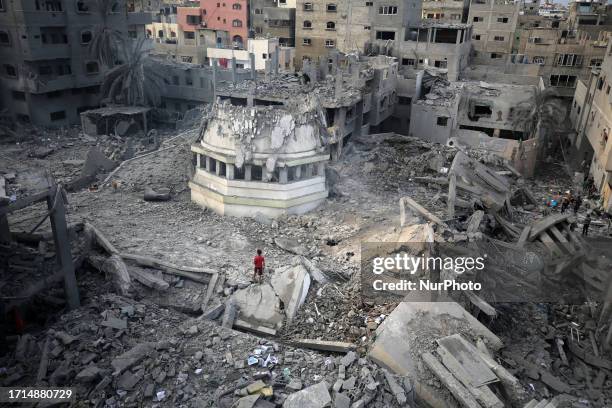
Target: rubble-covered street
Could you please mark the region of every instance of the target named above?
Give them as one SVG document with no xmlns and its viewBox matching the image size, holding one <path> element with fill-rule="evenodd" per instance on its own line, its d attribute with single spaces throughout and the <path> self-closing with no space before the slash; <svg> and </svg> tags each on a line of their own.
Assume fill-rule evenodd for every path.
<svg viewBox="0 0 612 408">
<path fill-rule="evenodd" d="M 548 216 L 545 203 L 551 191 L 566 191 L 571 181 L 551 162 L 529 181 L 517 176 L 502 160 L 485 151 L 447 147 L 392 134 L 362 136 L 347 143 L 340 161 L 329 163 L 326 172 L 329 199 L 306 215 L 288 215 L 273 219 L 260 214 L 243 218 L 218 215 L 191 202 L 187 182 L 193 175 L 190 146 L 198 137 L 198 130 L 159 131 L 159 148 L 130 144 L 129 160 L 125 157 L 126 142 L 104 136 L 94 140 L 75 129 L 56 133 L 34 129 L 27 141 L 3 143 L 0 170 L 6 181 L 6 194 L 14 202 L 41 191 L 52 177 L 66 186 L 66 216 L 81 306 L 69 311 L 61 285 L 50 282 L 36 294 L 28 291 L 51 273 L 56 250 L 48 221 L 30 233 L 48 211 L 44 203 L 32 204 L 8 215 L 14 241 L 0 246 L 3 262 L 0 284 L 7 313 L 5 354 L 0 358 L 1 386 L 74 386 L 80 406 L 287 407 L 372 407 L 427 406 L 503 407 L 543 406 L 605 407 L 612 403 L 612 361 L 604 343 L 608 324 L 600 325 L 601 303 L 496 302 L 464 297 L 432 307 L 396 300 L 377 303 L 361 295 L 362 249 L 363 242 L 397 242 L 428 228 L 435 242 L 452 243 L 485 242 L 518 251 L 524 224 L 533 227 Z M 603 290 L 612 264 L 612 252 L 606 224 L 595 217 L 589 239 L 575 243 L 587 252 L 577 262 L 584 262 L 594 292 Z M 449 169 L 460 165 L 459 154 L 468 165 L 501 179 L 497 192 L 507 191 L 513 206 L 483 187 L 484 174 L 470 186 L 458 184 L 454 217 L 448 217 Z M 252 258 L 259 247 L 267 257 L 263 283 L 253 283 Z M 582 225 L 588 205 L 554 222 Z M 79 188 L 67 188 L 93 167 L 95 180 Z M 122 164 L 106 168 L 92 150 Z M 471 379 L 456 378 L 457 373 L 467 369 Z M 566 269 L 557 269 L 559 278 L 570 278 Z M 147 191 L 155 200 L 143 199 Z"/>
</svg>

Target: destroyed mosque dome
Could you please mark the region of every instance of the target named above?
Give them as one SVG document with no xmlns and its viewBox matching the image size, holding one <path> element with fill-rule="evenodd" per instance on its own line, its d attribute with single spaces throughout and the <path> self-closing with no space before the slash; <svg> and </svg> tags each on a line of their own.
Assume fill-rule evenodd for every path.
<svg viewBox="0 0 612 408">
<path fill-rule="evenodd" d="M 274 106 L 236 106 L 227 101 L 218 101 L 214 103 L 208 115 L 203 119 L 200 129 L 200 142 L 203 147 L 213 152 L 236 157 L 236 166 L 241 168 L 244 163 L 249 163 L 255 158 L 265 159 L 272 156 L 276 159 L 281 159 L 285 156 L 304 156 L 323 151 L 329 137 L 326 127 L 325 116 L 316 98 L 307 96 L 298 103 Z"/>
</svg>

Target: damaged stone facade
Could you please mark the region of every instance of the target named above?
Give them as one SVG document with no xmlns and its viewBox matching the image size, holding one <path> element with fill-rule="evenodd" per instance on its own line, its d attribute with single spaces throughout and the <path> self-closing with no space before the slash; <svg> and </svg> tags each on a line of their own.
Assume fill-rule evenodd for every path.
<svg viewBox="0 0 612 408">
<path fill-rule="evenodd" d="M 193 201 L 220 214 L 238 216 L 254 216 L 260 213 L 267 217 L 275 217 L 285 214 L 302 214 L 318 206 L 328 196 L 325 184 L 325 162 L 330 158 L 326 146 L 329 139 L 325 116 L 315 95 L 305 95 L 304 99 L 279 106 L 237 106 L 228 101 L 216 101 L 202 121 L 200 129 L 200 141 L 191 148 L 196 156 L 196 170 L 190 185 Z"/>
</svg>

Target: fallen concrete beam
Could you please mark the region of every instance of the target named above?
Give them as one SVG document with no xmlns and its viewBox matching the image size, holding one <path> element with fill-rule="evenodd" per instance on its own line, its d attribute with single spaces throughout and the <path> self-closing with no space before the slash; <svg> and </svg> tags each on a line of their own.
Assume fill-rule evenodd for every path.
<svg viewBox="0 0 612 408">
<path fill-rule="evenodd" d="M 467 388 L 464 387 L 437 359 L 434 355 L 428 352 L 424 352 L 421 356 L 425 364 L 445 386 L 463 407 L 470 408 L 482 408 L 481 406 L 472 395 Z"/>
<path fill-rule="evenodd" d="M 252 332 L 257 334 L 273 336 L 276 336 L 277 330 L 260 325 L 256 325 L 240 319 L 236 319 L 234 322 L 233 327 L 239 329 Z"/>
<path fill-rule="evenodd" d="M 160 278 L 159 278 L 152 274 L 139 269 L 131 268 L 128 271 L 129 275 L 135 280 L 144 285 L 150 288 L 163 291 L 169 289 L 169 283 Z"/>
<path fill-rule="evenodd" d="M 356 349 L 356 345 L 352 343 L 335 341 L 329 341 L 310 339 L 300 339 L 292 341 L 292 344 L 297 347 L 306 348 L 317 350 L 345 353 Z"/>
<path fill-rule="evenodd" d="M 413 222 L 414 217 L 409 217 L 406 211 L 411 211 L 415 213 L 419 216 L 444 227 L 445 223 L 438 217 L 433 214 L 427 210 L 415 201 L 409 197 L 401 197 L 400 200 L 400 224 L 402 227 L 408 224 L 418 222 Z"/>
</svg>

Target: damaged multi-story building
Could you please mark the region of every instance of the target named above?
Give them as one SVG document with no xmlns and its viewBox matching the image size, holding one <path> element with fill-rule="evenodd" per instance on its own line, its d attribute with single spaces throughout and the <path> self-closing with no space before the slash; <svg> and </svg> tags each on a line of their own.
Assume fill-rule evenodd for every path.
<svg viewBox="0 0 612 408">
<path fill-rule="evenodd" d="M 435 20 L 440 22 L 455 23 L 463 23 L 467 22 L 469 10 L 469 0 L 423 0 L 422 7 L 422 18 L 425 20 Z"/>
<path fill-rule="evenodd" d="M 606 55 L 601 66 L 593 69 L 587 80 L 578 80 L 573 101 L 570 112 L 570 118 L 575 130 L 575 139 L 571 141 L 575 149 L 578 159 L 583 161 L 589 172 L 586 177 L 591 176 L 595 187 L 602 197 L 603 208 L 608 212 L 612 212 L 612 144 L 609 140 L 612 132 L 612 45 L 608 45 Z"/>
<path fill-rule="evenodd" d="M 0 94 L 1 103 L 16 120 L 54 127 L 79 123 L 81 112 L 98 106 L 101 99 L 100 87 L 106 67 L 89 52 L 89 47 L 99 27 L 104 26 L 119 31 L 124 38 L 135 39 L 145 37 L 145 25 L 151 22 L 151 13 L 138 2 L 130 0 L 122 6 L 117 2 L 110 14 L 103 17 L 95 6 L 82 1 L 68 2 L 62 0 L 46 1 L 22 0 L 2 3 L 0 14 L 0 57 L 3 61 Z"/>
<path fill-rule="evenodd" d="M 486 146 L 512 162 L 525 174 L 533 174 L 536 157 L 536 137 L 526 134 L 521 130 L 521 124 L 517 122 L 517 106 L 531 101 L 534 96 L 534 86 L 526 85 L 492 84 L 473 81 L 450 82 L 426 73 L 417 82 L 418 94 L 412 105 L 409 135 L 420 137 L 429 141 L 444 144 L 451 143 Z"/>
<path fill-rule="evenodd" d="M 295 47 L 295 41 L 296 0 L 252 0 L 249 7 L 251 26 L 256 36 L 278 38 L 279 45 L 286 47 Z"/>
<path fill-rule="evenodd" d="M 520 2 L 516 2 L 511 0 L 471 0 L 469 11 L 469 15 L 468 22 L 473 25 L 472 41 L 473 49 L 472 57 L 474 64 L 503 66 L 506 62 L 511 53 L 513 41 L 520 9 Z"/>
</svg>

